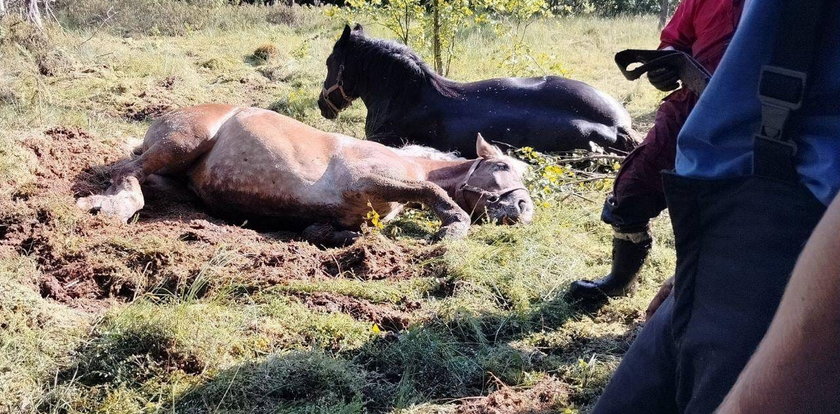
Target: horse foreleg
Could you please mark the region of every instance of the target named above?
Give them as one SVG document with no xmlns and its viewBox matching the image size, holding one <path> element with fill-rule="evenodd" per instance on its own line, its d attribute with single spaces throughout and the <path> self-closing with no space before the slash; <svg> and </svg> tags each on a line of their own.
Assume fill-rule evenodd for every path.
<svg viewBox="0 0 840 414">
<path fill-rule="evenodd" d="M 303 238 L 312 243 L 317 245 L 332 246 L 341 246 L 350 244 L 356 240 L 361 234 L 357 232 L 346 230 L 340 230 L 332 225 L 324 223 L 316 223 L 305 228 L 302 233 Z"/>
<path fill-rule="evenodd" d="M 419 202 L 428 206 L 441 221 L 441 227 L 436 235 L 436 239 L 449 238 L 461 238 L 467 235 L 470 225 L 470 216 L 460 207 L 451 198 L 440 186 L 426 181 L 404 181 L 382 176 L 371 176 L 360 179 L 357 184 L 359 194 L 387 202 L 398 202 L 402 203 Z"/>
</svg>

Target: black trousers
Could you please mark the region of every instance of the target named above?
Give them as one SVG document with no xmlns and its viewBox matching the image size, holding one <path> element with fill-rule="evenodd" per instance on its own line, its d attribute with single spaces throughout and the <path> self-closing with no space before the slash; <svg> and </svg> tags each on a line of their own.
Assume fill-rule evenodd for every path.
<svg viewBox="0 0 840 414">
<path fill-rule="evenodd" d="M 757 177 L 717 180 L 697 180 L 666 173 L 663 178 L 676 241 L 677 259 L 675 290 L 648 322 L 627 353 L 594 409 L 593 413 L 712 413 L 721 402 L 760 341 L 773 317 L 798 256 L 826 208 L 807 189 L 798 184 Z"/>
</svg>

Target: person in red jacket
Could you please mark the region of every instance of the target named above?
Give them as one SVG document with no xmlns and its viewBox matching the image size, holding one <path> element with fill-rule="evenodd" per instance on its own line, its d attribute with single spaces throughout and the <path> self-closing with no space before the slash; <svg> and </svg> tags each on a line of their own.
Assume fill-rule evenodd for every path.
<svg viewBox="0 0 840 414">
<path fill-rule="evenodd" d="M 653 243 L 649 230 L 649 220 L 659 215 L 666 206 L 660 171 L 674 169 L 677 135 L 697 102 L 698 96 L 684 87 L 679 89 L 677 68 L 665 67 L 648 72 L 649 81 L 659 90 L 674 91 L 663 100 L 655 115 L 655 123 L 641 144 L 625 158 L 617 175 L 612 194 L 605 200 L 601 220 L 613 226 L 612 270 L 608 275 L 596 281 L 580 280 L 572 283 L 567 296 L 580 305 L 588 307 L 603 305 L 609 297 L 625 295 L 631 289 Z M 711 73 L 715 71 L 736 29 L 743 6 L 743 0 L 683 0 L 668 24 L 661 33 L 660 49 L 675 49 L 689 54 Z"/>
</svg>

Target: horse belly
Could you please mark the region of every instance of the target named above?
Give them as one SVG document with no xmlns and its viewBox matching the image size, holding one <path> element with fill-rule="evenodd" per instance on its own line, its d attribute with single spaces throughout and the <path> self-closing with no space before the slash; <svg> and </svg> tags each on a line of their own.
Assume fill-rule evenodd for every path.
<svg viewBox="0 0 840 414">
<path fill-rule="evenodd" d="M 324 182 L 324 174 L 319 174 L 318 168 L 310 167 L 308 171 L 281 151 L 253 143 L 244 139 L 234 143 L 221 140 L 214 147 L 190 172 L 190 179 L 193 190 L 211 209 L 224 213 L 253 216 L 282 217 L 317 222 L 323 221 L 336 216 L 341 197 L 339 186 Z"/>
<path fill-rule="evenodd" d="M 447 119 L 444 137 L 450 141 L 450 146 L 458 149 L 467 157 L 475 156 L 474 144 L 475 135 L 478 131 L 491 143 L 517 148 L 526 146 L 548 152 L 590 148 L 590 141 L 607 148 L 617 141 L 617 127 L 592 121 L 576 113 L 562 110 L 548 110 L 538 107 L 511 108 L 500 105 L 488 110 L 486 116 L 474 116 L 466 119 L 453 117 Z"/>
</svg>

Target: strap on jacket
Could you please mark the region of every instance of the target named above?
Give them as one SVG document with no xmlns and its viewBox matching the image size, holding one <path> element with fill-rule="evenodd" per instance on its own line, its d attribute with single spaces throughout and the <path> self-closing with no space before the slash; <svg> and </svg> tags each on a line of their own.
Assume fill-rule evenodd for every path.
<svg viewBox="0 0 840 414">
<path fill-rule="evenodd" d="M 798 180 L 795 165 L 796 144 L 791 140 L 790 121 L 792 114 L 802 107 L 808 85 L 808 71 L 812 65 L 820 35 L 822 18 L 826 13 L 826 0 L 783 0 L 782 14 L 778 24 L 778 33 L 770 63 L 762 67 L 760 75 L 758 97 L 761 103 L 761 125 L 754 137 L 753 172 L 754 175 L 790 181 Z"/>
</svg>

